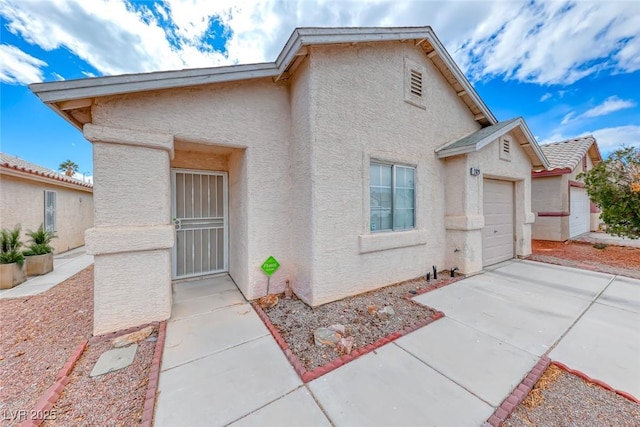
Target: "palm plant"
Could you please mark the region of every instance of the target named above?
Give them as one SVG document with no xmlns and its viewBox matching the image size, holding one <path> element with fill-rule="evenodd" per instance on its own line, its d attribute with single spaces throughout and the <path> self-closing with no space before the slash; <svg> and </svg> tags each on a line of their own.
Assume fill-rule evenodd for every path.
<svg viewBox="0 0 640 427">
<path fill-rule="evenodd" d="M 53 231 L 45 231 L 42 223 L 36 231 L 28 230 L 25 234 L 30 238 L 28 247 L 28 251 L 24 251 L 24 255 L 30 256 L 33 255 L 40 255 L 47 254 L 53 252 L 53 248 L 50 244 L 53 239 L 58 237 Z"/>
<path fill-rule="evenodd" d="M 16 225 L 13 230 L 3 229 L 0 232 L 0 264 L 4 264 L 17 263 L 21 266 L 24 261 L 24 255 L 19 250 L 23 244 L 20 239 L 20 235 L 21 229 L 20 225 Z"/>
<path fill-rule="evenodd" d="M 71 177 L 76 173 L 79 171 L 79 167 L 76 163 L 71 160 L 66 160 L 59 165 L 59 171 L 64 172 L 65 175 Z"/>
</svg>

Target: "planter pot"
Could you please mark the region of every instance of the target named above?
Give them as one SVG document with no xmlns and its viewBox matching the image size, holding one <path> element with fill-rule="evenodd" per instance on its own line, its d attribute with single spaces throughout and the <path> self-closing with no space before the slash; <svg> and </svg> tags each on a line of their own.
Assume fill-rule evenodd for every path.
<svg viewBox="0 0 640 427">
<path fill-rule="evenodd" d="M 0 264 L 0 289 L 8 289 L 13 287 L 25 281 L 26 279 L 23 266 L 21 266 L 17 263 L 12 263 L 8 264 Z"/>
<path fill-rule="evenodd" d="M 27 256 L 25 257 L 26 275 L 28 276 L 32 276 L 45 274 L 53 270 L 53 253 L 47 253 L 49 254 Z"/>
</svg>

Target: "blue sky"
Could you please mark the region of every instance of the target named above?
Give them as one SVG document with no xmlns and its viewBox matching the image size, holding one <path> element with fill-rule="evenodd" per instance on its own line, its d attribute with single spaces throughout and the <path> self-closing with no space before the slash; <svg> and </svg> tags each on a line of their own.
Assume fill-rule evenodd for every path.
<svg viewBox="0 0 640 427">
<path fill-rule="evenodd" d="M 52 169 L 68 158 L 79 164 L 81 173 L 92 175 L 91 146 L 78 131 L 43 104 L 28 90 L 27 83 L 129 73 L 273 61 L 295 26 L 431 26 L 499 120 L 522 115 L 541 144 L 593 133 L 605 155 L 623 144 L 640 146 L 640 8 L 636 0 L 606 2 L 488 1 L 359 1 L 271 0 L 241 1 L 179 0 L 138 1 L 117 0 L 0 0 L 0 101 L 1 107 L 0 150 Z"/>
</svg>

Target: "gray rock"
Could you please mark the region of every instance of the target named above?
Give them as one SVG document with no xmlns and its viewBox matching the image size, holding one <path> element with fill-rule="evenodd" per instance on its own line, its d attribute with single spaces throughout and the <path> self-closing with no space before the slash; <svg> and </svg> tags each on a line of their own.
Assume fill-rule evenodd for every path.
<svg viewBox="0 0 640 427">
<path fill-rule="evenodd" d="M 383 320 L 387 320 L 395 316 L 395 311 L 392 306 L 386 306 L 378 310 L 377 314 L 378 318 L 379 318 Z"/>
<path fill-rule="evenodd" d="M 324 328 L 320 327 L 314 331 L 314 340 L 315 344 L 319 346 L 326 345 L 332 346 L 332 347 L 337 345 L 342 337 L 339 333 L 328 328 Z"/>
<path fill-rule="evenodd" d="M 338 333 L 343 336 L 346 335 L 346 329 L 344 325 L 340 324 L 333 324 L 328 327 L 328 329 Z"/>
</svg>

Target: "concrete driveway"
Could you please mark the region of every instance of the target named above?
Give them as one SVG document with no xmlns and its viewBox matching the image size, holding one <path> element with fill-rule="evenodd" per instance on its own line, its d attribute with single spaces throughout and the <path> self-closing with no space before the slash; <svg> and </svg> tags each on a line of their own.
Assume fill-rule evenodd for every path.
<svg viewBox="0 0 640 427">
<path fill-rule="evenodd" d="M 174 305 L 174 317 L 168 324 L 155 425 L 255 425 L 266 426 L 305 425 L 368 426 L 386 425 L 423 426 L 480 426 L 544 354 L 635 396 L 640 396 L 640 302 L 640 281 L 600 273 L 525 261 L 511 261 L 433 292 L 416 297 L 418 301 L 445 312 L 446 317 L 360 358 L 307 384 L 301 382 L 260 320 L 227 278 L 178 285 Z"/>
</svg>

